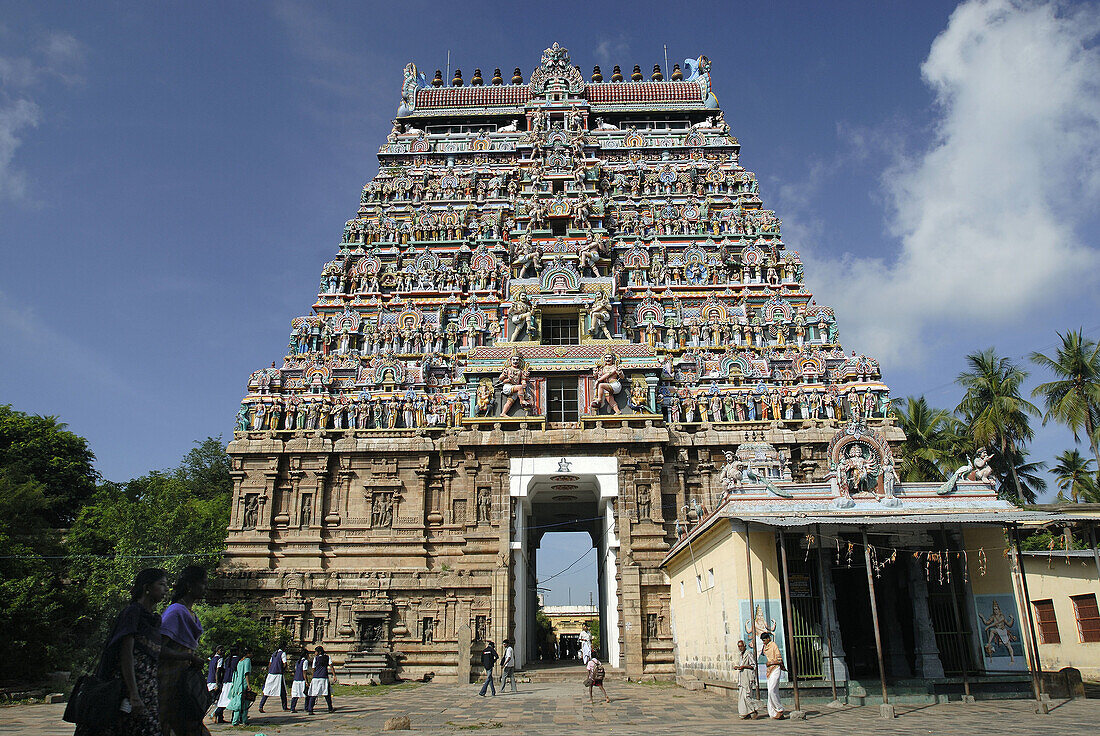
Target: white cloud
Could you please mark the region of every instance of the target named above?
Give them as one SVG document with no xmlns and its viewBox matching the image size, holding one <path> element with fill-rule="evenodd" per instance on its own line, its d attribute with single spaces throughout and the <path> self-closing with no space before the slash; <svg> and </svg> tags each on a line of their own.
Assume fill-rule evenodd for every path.
<svg viewBox="0 0 1100 736">
<path fill-rule="evenodd" d="M 882 178 L 888 206 L 887 229 L 900 243 L 900 251 L 892 258 L 846 256 L 834 261 L 810 251 L 806 270 L 821 292 L 822 302 L 835 304 L 848 344 L 888 360 L 916 357 L 922 337 L 938 326 L 996 326 L 1059 299 L 1067 286 L 1086 287 L 1099 260 L 1097 251 L 1081 242 L 1076 229 L 1090 214 L 1100 190 L 1100 49 L 1096 45 L 1100 15 L 1094 7 L 1072 9 L 1020 0 L 974 0 L 959 6 L 934 42 L 920 72 L 935 95 L 938 115 L 932 143 L 913 155 L 900 155 Z"/>
<path fill-rule="evenodd" d="M 625 65 L 630 47 L 628 38 L 622 33 L 613 38 L 606 37 L 599 40 L 593 52 L 594 57 L 599 64 L 609 68 L 604 70 L 605 78 L 610 79 L 611 66 L 617 63 L 621 65 Z"/>
<path fill-rule="evenodd" d="M 49 33 L 30 56 L 0 57 L 0 199 L 19 201 L 26 198 L 26 175 L 14 165 L 15 154 L 27 129 L 38 125 L 41 118 L 39 106 L 30 98 L 29 92 L 46 78 L 56 78 L 67 84 L 80 83 L 84 60 L 84 47 L 68 33 Z"/>
<path fill-rule="evenodd" d="M 22 141 L 21 134 L 24 129 L 37 125 L 39 118 L 39 108 L 31 101 L 24 99 L 17 99 L 9 101 L 0 101 L 0 199 L 22 200 L 26 191 L 26 182 L 24 173 L 13 166 L 14 155 Z"/>
</svg>

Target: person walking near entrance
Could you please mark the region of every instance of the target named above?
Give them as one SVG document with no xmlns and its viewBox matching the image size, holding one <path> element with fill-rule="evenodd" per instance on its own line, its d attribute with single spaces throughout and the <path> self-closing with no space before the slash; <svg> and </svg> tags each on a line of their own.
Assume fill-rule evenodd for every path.
<svg viewBox="0 0 1100 736">
<path fill-rule="evenodd" d="M 479 693 L 479 696 L 485 696 L 487 687 L 491 689 L 493 696 L 496 696 L 495 686 L 493 672 L 494 666 L 498 659 L 498 655 L 495 649 L 495 644 L 489 640 L 481 656 L 481 660 L 486 673 L 485 680 Z"/>
<path fill-rule="evenodd" d="M 309 695 L 306 700 L 306 713 L 313 715 L 318 696 L 324 696 L 330 713 L 334 710 L 332 702 L 330 683 L 330 674 L 335 675 L 335 670 L 330 658 L 324 651 L 323 647 L 318 646 L 315 651 L 316 655 L 312 662 L 312 677 L 309 689 Z"/>
<path fill-rule="evenodd" d="M 219 698 L 224 676 L 224 647 L 218 646 L 209 661 L 207 679 L 207 688 L 211 695 L 212 701 L 216 702 Z"/>
<path fill-rule="evenodd" d="M 271 657 L 258 709 L 260 713 L 264 713 L 264 706 L 268 698 L 278 695 L 280 697 L 283 711 L 288 710 L 287 703 L 287 693 L 283 674 L 287 664 L 287 656 L 281 648 L 277 648 Z"/>
<path fill-rule="evenodd" d="M 757 679 L 757 660 L 755 654 L 747 648 L 743 640 L 738 640 L 737 645 L 739 652 L 739 660 L 735 668 L 738 672 L 737 676 L 738 688 L 738 712 L 742 719 L 755 719 L 758 714 L 757 706 L 752 697 L 753 686 Z"/>
<path fill-rule="evenodd" d="M 592 646 L 591 635 L 585 627 L 579 634 L 580 650 L 582 661 L 587 665 L 592 658 Z"/>
<path fill-rule="evenodd" d="M 764 644 L 762 652 L 766 662 L 767 688 L 768 692 L 767 709 L 770 718 L 777 720 L 784 719 L 784 710 L 779 697 L 779 686 L 781 675 L 784 670 L 781 653 L 778 646 L 767 631 L 759 635 Z"/>
<path fill-rule="evenodd" d="M 304 652 L 299 652 L 299 658 L 295 665 L 291 692 L 290 709 L 290 713 L 296 713 L 297 704 L 299 699 L 308 700 L 307 683 L 305 677 L 305 670 L 308 663 L 308 655 Z"/>
<path fill-rule="evenodd" d="M 593 702 L 593 687 L 599 687 L 605 699 L 605 703 L 611 703 L 610 699 L 604 687 L 605 670 L 603 666 L 597 658 L 591 657 L 588 661 L 586 668 L 588 675 L 585 683 L 589 690 L 590 702 Z"/>
<path fill-rule="evenodd" d="M 231 646 L 228 655 L 224 660 L 223 675 L 223 680 L 218 700 L 212 716 L 214 723 L 225 723 L 224 712 L 227 708 L 229 701 L 232 678 L 235 673 L 236 667 L 240 659 L 238 655 L 239 650 L 237 646 Z"/>
<path fill-rule="evenodd" d="M 235 726 L 248 724 L 248 710 L 255 694 L 251 689 L 249 682 L 249 676 L 251 672 L 251 651 L 245 646 L 242 650 L 242 655 L 238 662 L 229 687 L 229 699 L 226 708 L 233 713 L 231 724 Z"/>
<path fill-rule="evenodd" d="M 514 648 L 512 639 L 506 639 L 504 642 L 505 648 L 503 657 L 501 662 L 502 666 L 501 689 L 503 694 L 506 682 L 511 681 L 511 692 L 517 692 L 516 681 L 514 671 L 515 671 Z"/>
</svg>

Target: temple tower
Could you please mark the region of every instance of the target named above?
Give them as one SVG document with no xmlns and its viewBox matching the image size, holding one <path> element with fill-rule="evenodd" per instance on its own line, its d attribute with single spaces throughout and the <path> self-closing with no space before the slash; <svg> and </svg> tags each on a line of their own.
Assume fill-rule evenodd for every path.
<svg viewBox="0 0 1100 736">
<path fill-rule="evenodd" d="M 430 82 L 411 63 L 405 67 L 397 118 L 379 153 L 379 174 L 364 187 L 358 211 L 344 226 L 337 254 L 322 269 L 318 297 L 309 314 L 292 319 L 288 356 L 250 376 L 230 450 L 236 487 L 226 555 L 224 598 L 246 600 L 305 644 L 322 644 L 364 677 L 436 675 L 466 679 L 483 640 L 515 638 L 520 665 L 536 656 L 534 571 L 540 540 L 547 531 L 585 531 L 597 550 L 602 650 L 611 664 L 635 675 L 673 671 L 668 579 L 658 566 L 683 526 L 727 499 L 713 479 L 727 451 L 742 459 L 746 483 L 820 481 L 829 473 L 827 449 L 839 423 L 858 418 L 897 440 L 901 434 L 888 423 L 888 392 L 874 360 L 842 351 L 832 309 L 813 302 L 798 255 L 784 246 L 779 219 L 762 204 L 755 175 L 740 165 L 740 147 L 714 97 L 708 57 L 687 60 L 666 78 L 657 67 L 648 82 L 595 72 L 587 82 L 564 49 L 554 43 L 530 76 L 475 73 L 466 87 L 459 71 L 448 86 L 438 70 Z"/>
</svg>

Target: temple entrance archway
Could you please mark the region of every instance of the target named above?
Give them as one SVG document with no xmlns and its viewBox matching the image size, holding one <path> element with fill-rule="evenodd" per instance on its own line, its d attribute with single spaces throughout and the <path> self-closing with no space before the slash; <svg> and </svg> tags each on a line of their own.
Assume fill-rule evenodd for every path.
<svg viewBox="0 0 1100 736">
<path fill-rule="evenodd" d="M 537 660 L 539 643 L 536 636 L 537 590 L 537 554 L 543 535 L 554 531 L 582 532 L 588 535 L 596 551 L 601 651 L 597 653 L 603 661 L 619 667 L 620 658 L 618 630 L 619 593 L 616 580 L 619 542 L 614 524 L 615 500 L 618 496 L 618 466 L 615 457 L 555 456 L 538 458 L 515 458 L 511 459 L 510 492 L 513 503 L 511 542 L 513 582 L 513 615 L 516 659 L 518 668 Z"/>
</svg>

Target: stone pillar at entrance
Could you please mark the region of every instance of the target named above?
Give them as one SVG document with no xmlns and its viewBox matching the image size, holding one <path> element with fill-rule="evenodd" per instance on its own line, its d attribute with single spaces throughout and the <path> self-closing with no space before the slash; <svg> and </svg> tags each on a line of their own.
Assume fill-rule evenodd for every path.
<svg viewBox="0 0 1100 736">
<path fill-rule="evenodd" d="M 828 617 L 829 629 L 832 635 L 831 645 L 823 642 L 822 653 L 825 666 L 823 672 L 829 673 L 829 658 L 832 654 L 832 666 L 835 671 L 835 681 L 840 682 L 848 681 L 848 674 L 838 618 L 836 612 L 836 593 L 831 568 L 825 548 L 821 547 L 819 554 L 827 555 L 823 561 L 824 579 L 820 581 L 822 594 L 825 601 L 825 612 Z"/>
<path fill-rule="evenodd" d="M 910 597 L 913 611 L 915 671 L 918 676 L 929 678 L 943 678 L 945 675 L 939 655 L 935 634 L 929 614 L 927 581 L 924 576 L 925 572 L 918 561 L 910 555 L 906 555 L 909 569 Z"/>
</svg>

